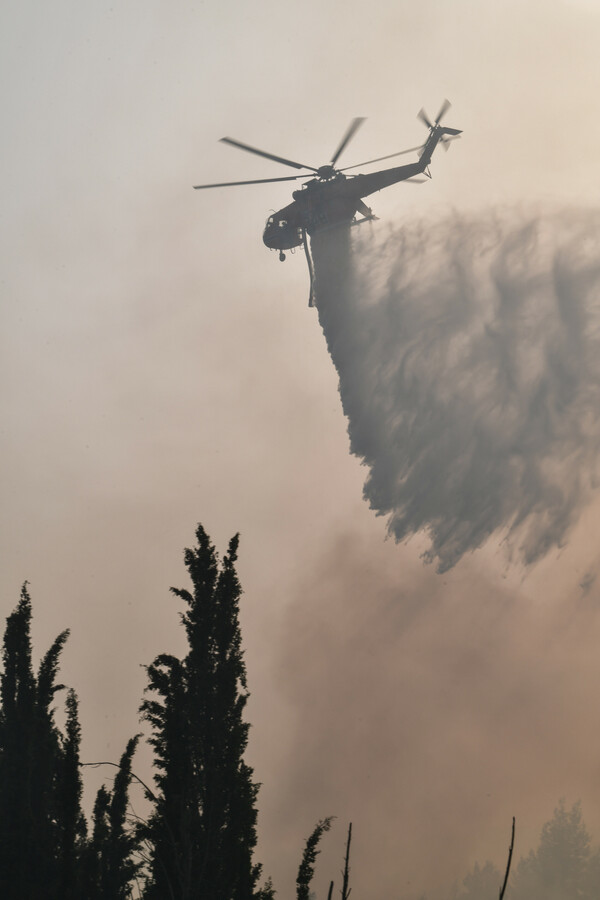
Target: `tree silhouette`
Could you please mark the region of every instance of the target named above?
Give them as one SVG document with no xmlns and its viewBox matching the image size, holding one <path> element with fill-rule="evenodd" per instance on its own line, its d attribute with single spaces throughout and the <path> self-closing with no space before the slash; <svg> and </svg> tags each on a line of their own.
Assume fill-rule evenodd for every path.
<svg viewBox="0 0 600 900">
<path fill-rule="evenodd" d="M 68 691 L 66 703 L 67 717 L 61 755 L 58 760 L 57 824 L 59 834 L 59 856 L 61 860 L 59 878 L 60 889 L 59 896 L 65 900 L 79 900 L 83 887 L 81 879 L 81 859 L 85 851 L 87 826 L 81 807 L 82 787 L 79 752 L 81 737 L 81 731 L 78 715 L 78 699 L 73 689 Z"/>
<path fill-rule="evenodd" d="M 25 584 L 17 607 L 7 620 L 3 644 L 3 670 L 0 680 L 0 894 L 4 900 L 42 900 L 75 896 L 78 858 L 85 835 L 85 826 L 80 807 L 81 787 L 78 768 L 79 734 L 76 697 L 72 692 L 68 695 L 66 737 L 61 734 L 55 723 L 52 705 L 56 693 L 65 686 L 55 683 L 60 655 L 69 631 L 63 631 L 56 639 L 42 660 L 36 677 L 33 670 L 30 629 L 32 613 L 30 598 Z"/>
<path fill-rule="evenodd" d="M 122 760 L 112 793 L 101 787 L 94 811 L 94 830 L 91 840 L 87 841 L 87 826 L 81 807 L 82 788 L 80 754 L 81 729 L 79 721 L 77 694 L 69 689 L 66 699 L 66 722 L 63 734 L 55 723 L 53 705 L 56 693 L 65 687 L 57 682 L 60 655 L 69 633 L 65 630 L 59 634 L 41 661 L 36 675 L 33 669 L 30 631 L 32 615 L 31 600 L 25 584 L 17 607 L 7 620 L 3 645 L 3 669 L 0 679 L 0 896 L 4 900 L 123 900 L 131 895 L 129 885 L 139 866 L 132 858 L 137 839 L 125 822 L 128 789 L 131 776 L 131 760 L 138 738 L 131 739 Z"/>
<path fill-rule="evenodd" d="M 131 896 L 131 883 L 141 868 L 142 863 L 133 859 L 139 848 L 139 841 L 136 829 L 130 827 L 126 817 L 129 787 L 132 779 L 131 763 L 140 735 L 130 739 L 118 765 L 112 792 L 101 786 L 97 793 L 93 814 L 93 830 L 83 860 L 85 895 L 86 900 L 124 900 Z"/>
<path fill-rule="evenodd" d="M 309 892 L 310 884 L 314 875 L 316 858 L 319 852 L 318 846 L 322 837 L 330 828 L 333 817 L 328 817 L 319 821 L 307 839 L 300 864 L 296 882 L 297 886 L 297 900 L 309 900 L 310 896 Z"/>
<path fill-rule="evenodd" d="M 181 617 L 188 643 L 188 654 L 182 659 L 166 654 L 159 655 L 148 668 L 148 695 L 141 707 L 142 717 L 152 725 L 156 773 L 154 778 L 157 789 L 153 812 L 142 832 L 151 847 L 151 874 L 146 897 L 167 900 L 249 900 L 262 894 L 255 889 L 261 869 L 251 861 L 256 842 L 256 798 L 259 786 L 252 782 L 252 769 L 243 761 L 249 727 L 242 718 L 248 695 L 238 616 L 241 591 L 235 568 L 239 536 L 233 538 L 221 563 L 202 525 L 196 529 L 197 547 L 186 550 L 184 558 L 194 590 L 170 589 L 187 606 Z"/>
</svg>

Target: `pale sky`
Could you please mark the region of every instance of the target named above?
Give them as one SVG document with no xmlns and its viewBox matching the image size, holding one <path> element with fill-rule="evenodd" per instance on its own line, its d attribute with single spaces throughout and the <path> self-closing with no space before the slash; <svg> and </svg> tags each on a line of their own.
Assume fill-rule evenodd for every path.
<svg viewBox="0 0 600 900">
<path fill-rule="evenodd" d="M 418 110 L 434 115 L 446 96 L 454 104 L 445 121 L 465 132 L 448 153 L 434 156 L 431 182 L 418 187 L 399 185 L 371 198 L 381 235 L 419 218 L 482 209 L 597 208 L 599 176 L 600 3 L 595 0 L 425 0 L 421 2 L 226 2 L 23 3 L 0 11 L 3 206 L 2 210 L 2 619 L 15 607 L 23 580 L 31 581 L 37 656 L 65 626 L 73 631 L 63 655 L 62 677 L 80 694 L 85 758 L 117 759 L 137 724 L 146 664 L 158 653 L 183 650 L 176 603 L 167 588 L 187 582 L 181 556 L 200 520 L 223 552 L 232 533 L 242 534 L 239 571 L 245 592 L 243 620 L 253 723 L 249 758 L 261 783 L 259 855 L 282 897 L 291 896 L 302 843 L 319 817 L 340 816 L 314 886 L 321 893 L 339 870 L 345 825 L 351 817 L 355 830 L 354 891 L 375 900 L 447 884 L 490 855 L 501 866 L 512 814 L 523 824 L 517 853 L 525 852 L 560 797 L 582 801 L 585 818 L 600 827 L 597 780 L 600 728 L 588 709 L 597 706 L 599 618 L 595 530 L 600 508 L 593 497 L 564 547 L 525 574 L 494 539 L 442 577 L 421 562 L 424 537 L 397 547 L 361 496 L 367 470 L 352 456 L 334 368 L 315 311 L 307 308 L 308 278 L 302 252 L 281 265 L 260 240 L 268 212 L 290 202 L 286 183 L 197 193 L 192 184 L 287 175 L 290 170 L 218 143 L 223 134 L 316 167 L 327 162 L 353 116 L 368 117 L 343 159 L 347 165 L 415 145 L 425 137 Z M 149 778 L 148 756 L 140 753 L 138 770 Z M 569 731 L 569 745 L 551 738 Z"/>
</svg>

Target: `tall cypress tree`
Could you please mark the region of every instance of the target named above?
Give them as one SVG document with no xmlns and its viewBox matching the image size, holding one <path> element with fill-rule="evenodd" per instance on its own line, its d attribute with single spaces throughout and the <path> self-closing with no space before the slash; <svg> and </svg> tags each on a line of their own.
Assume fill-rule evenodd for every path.
<svg viewBox="0 0 600 900">
<path fill-rule="evenodd" d="M 80 807 L 81 786 L 77 769 L 78 763 L 79 729 L 75 696 L 71 694 L 68 703 L 67 733 L 64 738 L 55 724 L 53 705 L 55 694 L 64 687 L 56 682 L 60 654 L 68 635 L 68 630 L 59 635 L 43 658 L 36 676 L 33 670 L 30 631 L 32 612 L 30 598 L 25 584 L 17 607 L 7 620 L 3 648 L 3 668 L 0 683 L 0 896 L 5 900 L 53 900 L 58 896 L 67 898 L 71 895 L 62 890 L 67 881 L 74 884 L 78 841 L 83 839 L 83 820 Z"/>
<path fill-rule="evenodd" d="M 80 896 L 88 900 L 125 900 L 131 896 L 132 883 L 142 865 L 136 858 L 140 846 L 135 828 L 130 827 L 127 821 L 128 793 L 132 778 L 132 760 L 140 735 L 130 739 L 117 767 L 118 772 L 114 779 L 112 792 L 101 786 L 97 793 L 93 813 L 93 824 L 92 835 L 82 857 L 82 878 L 83 890 Z"/>
<path fill-rule="evenodd" d="M 151 877 L 146 896 L 166 900 L 247 900 L 261 895 L 255 888 L 261 869 L 251 861 L 256 842 L 256 798 L 259 786 L 252 781 L 253 771 L 244 761 L 249 726 L 242 718 L 248 695 L 238 615 L 241 590 L 235 568 L 239 536 L 232 538 L 222 563 L 201 524 L 196 531 L 197 547 L 185 551 L 184 560 L 192 582 L 192 590 L 170 589 L 186 606 L 181 618 L 187 635 L 188 653 L 182 660 L 163 653 L 148 668 L 148 695 L 140 710 L 152 727 L 158 795 L 144 835 L 151 847 Z"/>
<path fill-rule="evenodd" d="M 22 888 L 24 898 L 32 895 L 31 855 L 33 844 L 33 824 L 30 813 L 35 725 L 35 682 L 31 662 L 31 641 L 30 637 L 31 605 L 26 586 L 23 586 L 18 606 L 7 619 L 3 652 L 3 670 L 0 682 L 1 707 L 0 712 L 0 896 L 17 899 Z"/>
<path fill-rule="evenodd" d="M 81 729 L 78 716 L 78 701 L 76 693 L 71 689 L 68 693 L 66 702 L 67 718 L 64 737 L 62 741 L 62 752 L 59 760 L 57 792 L 57 819 L 59 868 L 60 900 L 78 900 L 82 896 L 81 861 L 86 844 L 87 828 L 81 808 L 82 786 L 79 751 L 81 739 Z"/>
</svg>

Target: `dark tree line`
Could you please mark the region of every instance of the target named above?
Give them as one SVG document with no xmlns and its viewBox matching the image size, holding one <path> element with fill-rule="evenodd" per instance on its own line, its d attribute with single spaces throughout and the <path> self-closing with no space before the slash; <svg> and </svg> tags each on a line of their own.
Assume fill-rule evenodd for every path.
<svg viewBox="0 0 600 900">
<path fill-rule="evenodd" d="M 57 682 L 60 656 L 69 632 L 60 633 L 34 672 L 30 630 L 33 607 L 25 584 L 16 610 L 7 618 L 0 683 L 0 897 L 4 900 L 126 900 L 135 896 L 150 900 L 273 900 L 275 893 L 270 880 L 260 887 L 261 866 L 255 862 L 258 785 L 244 760 L 249 726 L 243 719 L 248 693 L 239 622 L 240 586 L 235 569 L 239 538 L 234 536 L 221 562 L 203 526 L 197 526 L 195 548 L 184 551 L 192 589 L 170 589 L 185 606 L 181 618 L 187 639 L 187 653 L 182 659 L 162 653 L 146 668 L 148 682 L 140 713 L 150 727 L 149 741 L 154 751 L 154 786 L 143 785 L 151 809 L 145 821 L 128 815 L 128 794 L 132 779 L 140 780 L 131 768 L 140 734 L 130 739 L 118 764 L 111 788 L 103 786 L 97 792 L 90 823 L 83 814 L 78 703 L 74 690 L 66 691 L 66 722 L 62 731 L 55 722 L 56 695 L 66 687 Z M 307 899 L 320 837 L 329 828 L 330 820 L 319 822 L 307 841 L 298 874 L 297 897 Z"/>
</svg>

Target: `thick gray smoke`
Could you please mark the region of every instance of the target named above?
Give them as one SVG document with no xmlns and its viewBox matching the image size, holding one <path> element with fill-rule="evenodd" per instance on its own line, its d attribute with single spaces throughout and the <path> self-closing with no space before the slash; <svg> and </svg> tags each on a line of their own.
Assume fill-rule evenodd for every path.
<svg viewBox="0 0 600 900">
<path fill-rule="evenodd" d="M 339 377 L 342 404 L 349 421 L 350 448 L 370 469 L 363 493 L 376 513 L 388 516 L 389 533 L 399 542 L 422 530 L 431 538 L 426 560 L 437 562 L 440 571 L 450 569 L 468 551 L 479 548 L 491 534 L 500 533 L 526 565 L 540 559 L 550 548 L 561 546 L 595 484 L 600 440 L 600 213 L 570 211 L 527 217 L 518 212 L 452 215 L 440 221 L 412 223 L 383 237 L 332 231 L 313 239 L 318 315 Z"/>
</svg>

